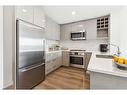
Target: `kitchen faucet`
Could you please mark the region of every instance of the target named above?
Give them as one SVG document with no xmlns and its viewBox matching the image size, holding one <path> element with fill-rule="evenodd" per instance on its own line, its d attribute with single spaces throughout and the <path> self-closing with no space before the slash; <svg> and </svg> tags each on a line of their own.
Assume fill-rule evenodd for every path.
<svg viewBox="0 0 127 95">
<path fill-rule="evenodd" d="M 118 46 L 114 44 L 110 44 L 109 42 L 109 45 L 111 45 L 115 47 L 117 47 L 117 55 L 119 56 L 121 54 L 119 46 Z"/>
</svg>

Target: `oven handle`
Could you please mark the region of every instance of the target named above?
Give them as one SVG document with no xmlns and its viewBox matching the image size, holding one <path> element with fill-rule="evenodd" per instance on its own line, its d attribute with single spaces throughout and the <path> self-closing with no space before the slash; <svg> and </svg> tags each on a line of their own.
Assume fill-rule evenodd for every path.
<svg viewBox="0 0 127 95">
<path fill-rule="evenodd" d="M 82 58 L 86 57 L 84 55 L 80 56 L 82 55 L 70 55 L 70 57 L 84 57 Z"/>
</svg>

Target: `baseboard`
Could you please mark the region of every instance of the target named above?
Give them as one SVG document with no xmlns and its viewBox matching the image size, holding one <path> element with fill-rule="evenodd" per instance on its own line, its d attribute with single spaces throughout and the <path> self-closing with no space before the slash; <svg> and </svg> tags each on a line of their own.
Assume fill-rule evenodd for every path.
<svg viewBox="0 0 127 95">
<path fill-rule="evenodd" d="M 4 85 L 4 88 L 2 89 L 5 89 L 13 85 L 13 81 L 9 82 L 8 84 Z"/>
</svg>

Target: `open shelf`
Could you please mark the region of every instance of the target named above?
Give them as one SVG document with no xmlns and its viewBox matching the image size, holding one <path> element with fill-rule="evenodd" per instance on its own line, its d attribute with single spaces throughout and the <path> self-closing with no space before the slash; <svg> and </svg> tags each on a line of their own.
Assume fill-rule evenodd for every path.
<svg viewBox="0 0 127 95">
<path fill-rule="evenodd" d="M 103 18 L 98 18 L 97 21 L 97 29 L 103 29 L 108 28 L 109 24 L 108 26 L 109 22 L 109 18 L 107 17 L 101 17 Z"/>
<path fill-rule="evenodd" d="M 97 38 L 105 38 L 106 37 L 107 38 L 108 37 L 109 23 L 109 16 L 104 16 L 106 17 L 101 17 L 97 19 L 97 27 L 96 25 L 97 29 Z"/>
</svg>

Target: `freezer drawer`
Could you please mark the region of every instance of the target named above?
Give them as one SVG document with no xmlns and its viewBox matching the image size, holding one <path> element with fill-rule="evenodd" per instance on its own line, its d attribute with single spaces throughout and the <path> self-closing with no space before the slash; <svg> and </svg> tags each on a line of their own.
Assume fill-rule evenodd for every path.
<svg viewBox="0 0 127 95">
<path fill-rule="evenodd" d="M 19 69 L 18 72 L 19 72 L 17 76 L 17 84 L 16 82 L 17 87 L 15 88 L 20 89 L 28 89 L 32 88 L 41 82 L 45 79 L 45 64 L 38 64 L 40 65 L 32 66 L 28 68 Z"/>
</svg>

